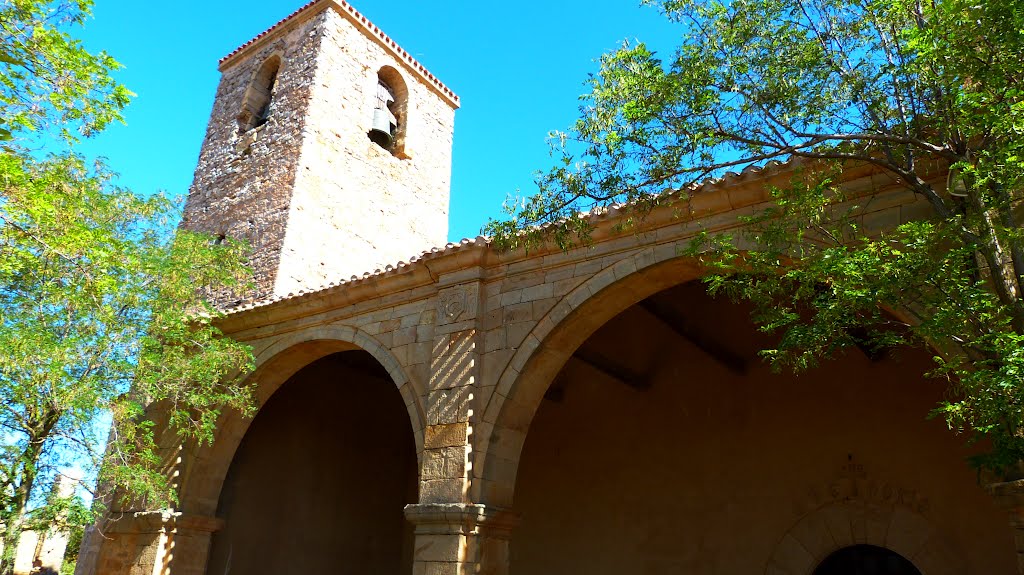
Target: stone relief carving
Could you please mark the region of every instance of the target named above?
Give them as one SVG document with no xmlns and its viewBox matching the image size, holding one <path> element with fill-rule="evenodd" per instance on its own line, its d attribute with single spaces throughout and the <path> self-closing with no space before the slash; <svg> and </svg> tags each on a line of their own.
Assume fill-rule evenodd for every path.
<svg viewBox="0 0 1024 575">
<path fill-rule="evenodd" d="M 885 480 L 870 477 L 864 465 L 851 459 L 841 467 L 837 477 L 825 484 L 808 486 L 806 505 L 811 508 L 833 503 L 848 504 L 867 504 L 890 508 L 897 506 L 902 506 L 921 514 L 927 513 L 930 507 L 927 497 L 916 490 L 890 483 Z"/>
<path fill-rule="evenodd" d="M 476 316 L 479 287 L 474 284 L 465 286 L 455 286 L 441 290 L 438 295 L 438 324 L 444 324 L 451 323 L 462 320 L 471 319 Z"/>
</svg>

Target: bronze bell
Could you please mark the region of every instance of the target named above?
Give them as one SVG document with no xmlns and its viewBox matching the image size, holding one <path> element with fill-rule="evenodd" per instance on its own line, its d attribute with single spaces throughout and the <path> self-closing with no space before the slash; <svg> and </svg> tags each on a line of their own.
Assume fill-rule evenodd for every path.
<svg viewBox="0 0 1024 575">
<path fill-rule="evenodd" d="M 392 124 L 391 124 L 388 111 L 385 109 L 375 108 L 373 114 L 371 128 L 368 134 L 370 139 L 375 143 L 386 149 L 391 147 L 393 141 L 392 130 Z"/>
</svg>

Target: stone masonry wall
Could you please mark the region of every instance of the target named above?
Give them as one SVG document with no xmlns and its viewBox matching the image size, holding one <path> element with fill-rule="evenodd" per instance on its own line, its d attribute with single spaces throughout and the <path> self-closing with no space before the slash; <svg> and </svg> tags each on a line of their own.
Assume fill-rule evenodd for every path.
<svg viewBox="0 0 1024 575">
<path fill-rule="evenodd" d="M 275 292 L 283 295 L 383 268 L 446 242 L 454 110 L 415 75 L 408 72 L 394 56 L 332 9 L 322 13 L 323 39 L 319 50 L 307 117 L 315 120 L 305 123 L 302 150 Z M 400 73 L 408 91 L 407 138 L 400 158 L 368 140 L 378 72 L 385 65 Z"/>
<path fill-rule="evenodd" d="M 720 397 L 675 402 L 682 407 L 662 413 L 658 392 L 616 387 L 609 393 L 589 394 L 602 413 L 565 418 L 568 404 L 540 407 L 553 382 L 592 388 L 598 373 L 562 372 L 581 345 L 593 336 L 616 354 L 672 336 L 647 333 L 650 323 L 619 330 L 611 321 L 647 297 L 701 277 L 701 268 L 682 254 L 695 234 L 735 232 L 746 217 L 768 206 L 770 186 L 788 183 L 798 166 L 773 164 L 706 185 L 684 203 L 657 209 L 632 233 L 617 232 L 618 209 L 596 217 L 592 244 L 569 251 L 497 252 L 483 238 L 434 250 L 404 265 L 399 262 L 445 239 L 455 97 L 445 98 L 394 44 L 342 0 L 316 0 L 227 59 L 182 226 L 252 242 L 257 302 L 236 308 L 219 324 L 230 337 L 252 344 L 259 365 L 251 377 L 261 407 L 307 365 L 335 353 L 361 349 L 378 361 L 397 389 L 411 425 L 419 477 L 416 502 L 403 508 L 415 531 L 413 575 L 502 575 L 539 572 L 564 542 L 616 552 L 622 530 L 600 512 L 617 506 L 647 522 L 644 508 L 678 496 L 676 476 L 628 501 L 621 495 L 634 484 L 620 474 L 638 454 L 654 470 L 682 429 L 677 414 L 690 408 L 718 424 Z M 181 495 L 177 508 L 154 513 L 114 509 L 102 535 L 88 537 L 78 567 L 78 575 L 198 575 L 207 571 L 211 533 L 239 528 L 225 525 L 221 488 L 252 421 L 230 411 L 222 415 L 214 443 L 183 450 L 175 468 Z M 875 232 L 929 216 L 931 207 L 887 176 L 868 166 L 843 172 L 863 230 Z M 409 93 L 405 147 L 395 156 L 367 139 L 377 72 L 384 65 L 401 76 Z M 807 542 L 778 526 L 761 532 L 762 554 L 742 572 L 805 574 Z M 239 135 L 237 118 L 251 80 L 268 57 L 282 58 L 268 123 Z M 932 499 L 966 516 L 983 507 L 972 479 L 948 480 L 949 474 L 920 468 L 937 486 Z M 746 457 L 735 466 L 740 487 L 723 494 L 713 491 L 720 477 L 697 478 L 727 507 L 745 487 L 777 461 L 747 467 Z M 721 517 L 721 509 L 682 510 L 667 517 L 668 546 L 698 539 L 679 535 L 678 524 L 703 525 L 701 517 Z M 701 473 L 707 424 L 682 435 L 697 438 L 677 460 L 678 476 Z M 973 527 L 954 538 L 967 556 L 984 556 L 988 545 Z M 662 353 L 669 374 L 692 370 L 697 361 Z M 820 484 L 822 473 L 793 473 L 787 489 Z M 907 556 L 931 566 L 945 555 L 924 548 Z M 362 457 L 340 462 L 363 473 L 381 472 Z M 957 572 L 950 561 L 933 575 L 997 572 L 989 567 Z M 693 381 L 721 381 L 711 362 L 703 360 L 708 373 L 694 373 Z M 374 407 L 342 387 L 331 391 L 370 411 Z M 921 443 L 946 459 L 949 438 Z M 730 392 L 747 402 L 749 377 L 741 377 Z M 737 543 L 735 530 L 707 535 L 710 541 Z M 983 522 L 996 539 L 1001 527 L 990 508 Z M 899 481 L 913 490 L 923 483 L 912 468 Z M 1011 560 L 1010 535 L 991 546 Z M 315 494 L 294 493 L 299 505 L 317 505 Z M 931 528 L 923 522 L 910 531 L 925 542 Z M 544 476 L 564 462 L 570 465 L 566 477 Z M 567 495 L 553 498 L 547 488 L 560 480 Z M 938 523 L 955 533 L 959 521 L 951 515 Z M 587 537 L 590 528 L 600 527 L 613 536 Z M 618 573 L 640 566 L 625 556 Z M 828 449 L 843 456 L 849 440 Z M 875 450 L 881 441 L 864 441 L 861 450 Z M 773 424 L 757 436 L 789 428 Z M 837 537 L 813 553 L 829 553 Z M 331 548 L 312 546 L 309 553 L 331 553 Z M 523 452 L 529 436 L 541 444 Z M 380 513 L 402 512 L 389 502 Z M 267 497 L 276 497 L 274 483 L 268 480 Z M 256 512 L 250 522 L 274 520 Z M 683 296 L 678 305 L 703 305 Z M 797 445 L 784 434 L 778 445 Z M 797 422 L 801 410 L 782 419 Z M 625 465 L 608 460 L 617 453 Z"/>
<path fill-rule="evenodd" d="M 543 414 L 535 428 L 533 418 L 552 381 L 590 333 L 645 296 L 699 277 L 699 270 L 680 255 L 696 232 L 718 233 L 742 224 L 737 218 L 766 207 L 767 190 L 774 182 L 790 178 L 788 171 L 736 178 L 695 195 L 689 206 L 700 222 L 678 218 L 669 208 L 651 215 L 643 229 L 623 234 L 611 232 L 615 213 L 604 219 L 592 244 L 569 251 L 497 254 L 483 240 L 437 250 L 423 259 L 359 280 L 234 311 L 221 323 L 230 336 L 253 344 L 259 366 L 253 376 L 260 405 L 301 368 L 338 350 L 364 349 L 385 368 L 401 395 L 412 426 L 419 467 L 418 503 L 405 508 L 406 518 L 416 527 L 414 575 L 508 574 L 514 572 L 539 572 L 529 558 L 546 554 L 544 530 L 558 526 L 544 521 L 543 514 L 530 513 L 530 489 L 536 494 L 547 483 L 529 479 L 547 465 L 529 465 L 519 484 L 520 457 L 528 437 L 542 437 L 548 456 L 564 459 L 556 453 L 567 434 L 534 434 L 543 429 Z M 189 453 L 182 465 L 180 521 L 217 525 L 217 507 L 226 474 L 250 421 L 225 413 L 214 444 Z M 199 575 L 206 557 L 201 536 L 184 552 L 186 540 L 175 539 L 176 555 L 156 557 L 157 541 L 124 535 L 102 543 L 91 561 L 82 563 L 81 573 L 133 573 L 138 564 L 170 575 Z M 870 172 L 848 184 L 882 190 L 869 198 L 856 198 L 865 230 L 882 230 L 930 214 L 927 203 Z M 985 504 L 968 504 L 964 493 L 979 488 L 972 481 L 940 484 L 931 500 L 967 515 Z M 982 566 L 986 542 L 970 533 L 958 535 L 955 526 L 964 522 L 938 521 L 964 550 L 963 559 Z M 790 565 L 784 542 L 769 550 L 782 537 L 781 527 L 760 543 L 765 545 L 759 562 Z M 615 425 L 627 428 L 668 418 L 626 417 L 623 413 L 602 421 L 608 436 L 619 437 Z M 929 566 L 938 556 L 925 549 L 907 556 Z M 1009 535 L 993 547 L 1006 553 L 994 561 L 1012 560 Z M 587 445 L 602 470 L 604 444 Z M 999 533 L 999 518 L 987 510 L 986 529 Z M 899 481 L 914 490 L 922 481 L 906 474 Z M 577 530 L 563 534 L 566 541 L 588 541 Z M 533 497 L 533 506 L 549 510 L 554 503 Z M 796 477 L 793 489 L 822 477 Z M 618 389 L 624 398 L 653 393 Z M 572 485 L 596 487 L 601 483 L 584 479 Z M 606 493 L 618 493 L 618 483 L 605 483 Z M 576 378 L 577 389 L 595 377 Z M 588 435 L 581 422 L 567 426 Z M 710 404 L 698 401 L 691 407 L 704 411 Z M 678 369 L 690 369 L 694 362 L 677 362 Z M 510 544 L 521 533 L 526 546 Z M 612 329 L 611 337 L 634 337 Z M 982 567 L 958 572 L 989 573 Z M 927 525 L 913 532 L 927 536 Z M 509 550 L 518 549 L 517 565 Z M 103 566 L 90 572 L 85 564 Z"/>
<path fill-rule="evenodd" d="M 245 299 L 258 299 L 272 293 L 283 241 L 301 147 L 302 129 L 306 121 L 317 47 L 320 40 L 317 24 L 322 15 L 307 21 L 245 59 L 223 71 L 181 227 L 251 242 L 252 255 L 251 263 L 255 277 L 255 291 Z M 247 88 L 264 62 L 273 55 L 280 55 L 281 63 L 273 93 L 269 120 L 262 126 L 240 133 L 238 120 Z"/>
</svg>

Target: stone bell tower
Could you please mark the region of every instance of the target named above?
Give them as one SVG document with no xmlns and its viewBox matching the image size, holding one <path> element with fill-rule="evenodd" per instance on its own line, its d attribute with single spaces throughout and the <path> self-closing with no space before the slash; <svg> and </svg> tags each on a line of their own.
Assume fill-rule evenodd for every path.
<svg viewBox="0 0 1024 575">
<path fill-rule="evenodd" d="M 350 5 L 343 1 L 314 0 L 220 61 L 221 79 L 181 226 L 251 243 L 256 292 L 246 300 L 285 295 L 384 267 L 446 242 L 454 113 L 460 102 L 456 95 Z"/>
</svg>

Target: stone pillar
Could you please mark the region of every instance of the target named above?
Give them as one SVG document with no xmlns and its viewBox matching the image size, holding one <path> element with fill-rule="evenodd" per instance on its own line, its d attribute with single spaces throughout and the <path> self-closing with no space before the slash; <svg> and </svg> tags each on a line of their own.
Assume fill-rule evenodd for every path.
<svg viewBox="0 0 1024 575">
<path fill-rule="evenodd" d="M 63 562 L 65 552 L 69 538 L 68 533 L 56 529 L 52 529 L 45 534 L 39 551 L 38 558 L 40 561 L 40 569 L 45 572 L 48 570 L 51 572 L 59 573 Z"/>
<path fill-rule="evenodd" d="M 406 518 L 415 525 L 415 549 L 413 575 L 509 575 L 509 547 L 512 530 L 518 522 L 518 516 L 509 510 L 477 504 L 450 503 L 446 504 L 418 504 L 405 506 Z"/>
<path fill-rule="evenodd" d="M 516 522 L 515 515 L 508 510 L 473 502 L 471 494 L 471 476 L 474 438 L 471 423 L 479 403 L 481 337 L 478 329 L 482 270 L 472 268 L 447 276 L 440 270 L 437 317 L 434 329 L 428 396 L 425 400 L 427 412 L 421 468 L 419 503 L 405 506 L 406 517 L 415 527 L 414 575 L 507 575 L 509 567 L 508 552 L 511 530 Z"/>
<path fill-rule="evenodd" d="M 424 403 L 427 407 L 421 468 L 419 503 L 469 503 L 468 490 L 470 455 L 470 421 L 477 401 L 480 357 L 477 317 L 480 287 L 477 281 L 457 282 L 441 289 L 438 295 L 436 324 L 433 328 L 429 388 Z"/>
<path fill-rule="evenodd" d="M 197 516 L 168 511 L 112 514 L 101 528 L 90 527 L 84 539 L 75 571 L 75 575 L 163 575 L 170 573 L 177 575 L 204 575 L 212 533 L 221 528 L 224 522 L 217 518 Z"/>
<path fill-rule="evenodd" d="M 1009 522 L 1014 535 L 1015 546 L 1017 557 L 1018 573 L 1024 575 L 1024 479 L 990 484 L 988 490 L 998 506 L 1009 514 Z"/>
<path fill-rule="evenodd" d="M 222 528 L 224 524 L 223 520 L 213 517 L 176 514 L 166 527 L 163 536 L 165 550 L 164 563 L 167 567 L 161 573 L 171 572 L 175 575 L 204 575 L 206 568 L 213 533 Z"/>
</svg>

